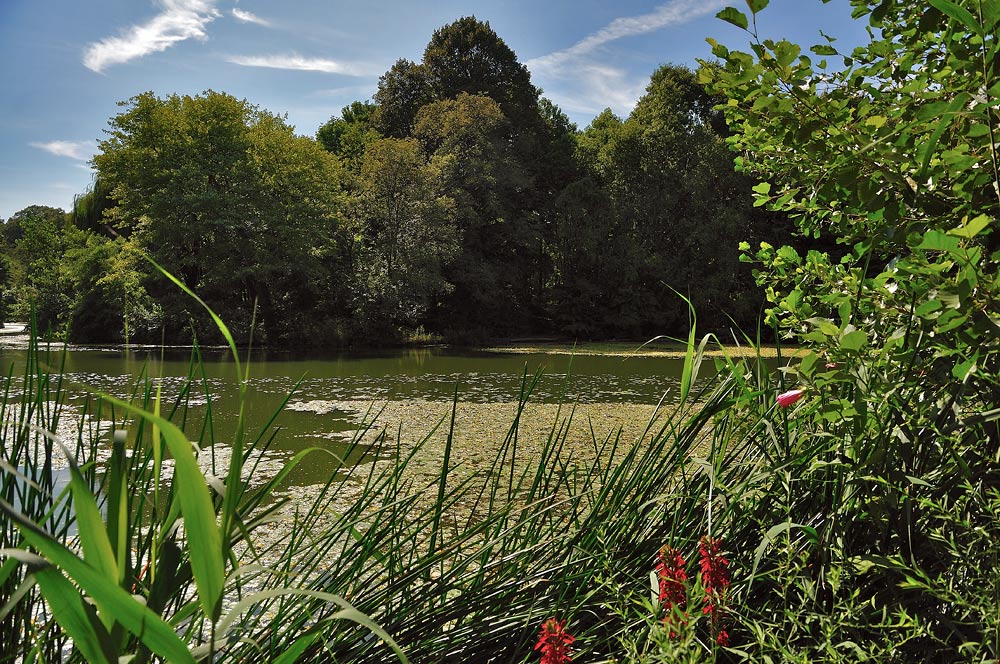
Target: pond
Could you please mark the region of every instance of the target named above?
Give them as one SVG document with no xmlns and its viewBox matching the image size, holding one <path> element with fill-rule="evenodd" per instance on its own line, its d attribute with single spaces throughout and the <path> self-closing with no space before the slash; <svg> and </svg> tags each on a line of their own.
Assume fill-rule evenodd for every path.
<svg viewBox="0 0 1000 664">
<path fill-rule="evenodd" d="M 668 404 L 676 391 L 684 362 L 675 356 L 622 356 L 492 352 L 433 347 L 368 353 L 310 354 L 255 352 L 251 360 L 247 419 L 251 432 L 259 432 L 288 398 L 288 403 L 266 433 L 279 428 L 271 449 L 285 456 L 309 447 L 322 447 L 340 454 L 360 426 L 378 416 L 375 429 L 386 428 L 392 438 L 411 443 L 420 439 L 450 414 L 456 394 L 459 406 L 455 435 L 468 439 L 467 462 L 474 464 L 488 460 L 490 446 L 499 444 L 513 420 L 524 381 L 531 382 L 536 372 L 541 373 L 530 395 L 532 427 L 525 427 L 525 437 L 543 437 L 557 421 L 565 421 L 575 403 L 578 443 L 592 448 L 615 429 L 624 428 L 623 435 L 640 436 L 665 393 Z M 80 405 L 89 388 L 128 399 L 140 375 L 161 377 L 166 402 L 176 397 L 191 367 L 191 348 L 65 347 L 65 356 L 54 350 L 49 363 L 63 369 L 71 404 Z M 197 440 L 208 408 L 212 411 L 213 430 L 205 432 L 204 442 L 226 442 L 234 429 L 238 403 L 234 363 L 225 349 L 202 349 L 202 368 L 197 377 L 203 385 L 191 396 L 187 433 Z M 5 369 L 22 370 L 26 355 L 23 339 L 0 338 L 0 361 Z M 331 470 L 321 462 L 299 467 L 295 482 L 306 484 L 325 481 Z M 365 446 L 352 462 L 364 462 Z"/>
</svg>

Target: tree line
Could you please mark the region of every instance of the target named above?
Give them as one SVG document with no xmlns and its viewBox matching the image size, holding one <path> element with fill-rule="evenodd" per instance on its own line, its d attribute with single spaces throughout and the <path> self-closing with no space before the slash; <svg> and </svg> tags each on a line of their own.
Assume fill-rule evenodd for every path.
<svg viewBox="0 0 1000 664">
<path fill-rule="evenodd" d="M 738 242 L 787 241 L 790 224 L 785 217 L 753 206 L 752 180 L 734 167 L 724 119 L 694 71 L 670 64 L 655 70 L 645 93 L 626 119 L 606 110 L 581 131 L 531 83 L 529 71 L 488 24 L 468 16 L 435 31 L 419 63 L 400 59 L 381 78 L 373 100 L 353 102 L 317 130 L 315 138 L 297 135 L 284 117 L 222 92 L 208 91 L 196 96 L 140 94 L 122 103 L 94 157 L 95 181 L 69 211 L 31 205 L 3 223 L 0 269 L 6 320 L 26 316 L 32 303 L 39 323 L 82 341 L 210 339 L 213 326 L 147 258 L 151 259 L 196 291 L 237 331 L 267 345 L 391 344 L 422 332 L 457 342 L 530 335 L 582 338 L 640 338 L 687 329 L 689 298 L 706 329 L 755 326 L 763 297 L 739 259 Z"/>
</svg>

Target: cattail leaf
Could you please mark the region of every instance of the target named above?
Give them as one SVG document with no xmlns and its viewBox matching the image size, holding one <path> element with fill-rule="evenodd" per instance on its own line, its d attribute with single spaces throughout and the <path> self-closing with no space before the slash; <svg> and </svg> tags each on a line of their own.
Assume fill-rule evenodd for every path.
<svg viewBox="0 0 1000 664">
<path fill-rule="evenodd" d="M 119 623 L 138 638 L 154 653 L 173 663 L 194 664 L 194 659 L 178 636 L 161 618 L 119 586 L 108 583 L 104 573 L 84 561 L 5 501 L 0 500 L 0 511 L 6 514 L 18 527 L 26 543 L 36 550 L 53 565 L 59 568 L 98 604 L 108 607 Z M 69 595 L 79 597 L 79 593 L 67 582 L 58 586 L 58 597 Z M 52 598 L 46 595 L 46 601 L 53 602 Z M 106 661 L 105 657 L 95 661 Z"/>
<path fill-rule="evenodd" d="M 224 636 L 237 617 L 256 604 L 266 599 L 281 596 L 292 596 L 309 597 L 322 600 L 340 606 L 341 610 L 331 616 L 331 620 L 349 620 L 365 627 L 389 646 L 402 664 L 408 664 L 408 660 L 402 650 L 391 637 L 366 614 L 358 610 L 345 599 L 335 594 L 312 590 L 295 588 L 274 588 L 255 593 L 245 598 L 234 605 L 218 624 L 218 632 Z"/>
<path fill-rule="evenodd" d="M 33 572 L 39 587 L 53 616 L 65 632 L 73 639 L 74 645 L 80 652 L 88 663 L 102 663 L 111 664 L 104 646 L 108 638 L 107 632 L 101 635 L 98 631 L 100 623 L 91 619 L 83 599 L 74 587 L 55 567 L 47 566 Z"/>
<path fill-rule="evenodd" d="M 171 422 L 133 405 L 106 394 L 99 394 L 103 399 L 159 427 L 160 431 L 175 462 L 174 484 L 184 522 L 186 536 L 189 546 L 192 571 L 198 591 L 199 599 L 207 617 L 212 620 L 217 619 L 223 590 L 225 567 L 222 548 L 222 537 L 216 521 L 215 510 L 205 478 L 199 466 L 191 444 L 183 432 Z"/>
</svg>

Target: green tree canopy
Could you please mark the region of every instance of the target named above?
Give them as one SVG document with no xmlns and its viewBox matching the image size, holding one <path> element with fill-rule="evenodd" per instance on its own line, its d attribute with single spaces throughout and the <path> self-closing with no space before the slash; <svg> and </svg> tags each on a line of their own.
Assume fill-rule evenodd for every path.
<svg viewBox="0 0 1000 664">
<path fill-rule="evenodd" d="M 357 292 L 360 317 L 384 335 L 400 327 L 416 328 L 439 296 L 451 289 L 443 274 L 444 268 L 459 248 L 458 234 L 454 224 L 454 201 L 443 194 L 440 168 L 428 162 L 417 140 L 386 138 L 371 144 L 362 163 L 359 205 L 365 247 L 359 261 L 361 285 Z"/>
<path fill-rule="evenodd" d="M 109 184 L 116 205 L 105 214 L 119 231 L 138 234 L 143 248 L 157 261 L 195 289 L 245 335 L 256 304 L 264 336 L 272 341 L 295 333 L 297 319 L 308 315 L 316 301 L 311 285 L 320 283 L 327 268 L 321 257 L 337 238 L 341 172 L 337 160 L 312 139 L 296 136 L 283 119 L 227 94 L 208 91 L 200 95 L 159 98 L 147 92 L 123 103 L 125 110 L 110 121 L 110 130 L 94 160 L 101 178 Z M 162 284 L 150 291 L 162 301 L 169 336 L 178 334 L 191 316 L 199 316 L 173 286 Z"/>
<path fill-rule="evenodd" d="M 316 137 L 326 150 L 340 157 L 356 171 L 367 146 L 379 139 L 381 135 L 374 127 L 374 114 L 377 107 L 374 103 L 356 101 L 342 109 L 340 116 L 335 116 L 319 128 Z"/>
</svg>

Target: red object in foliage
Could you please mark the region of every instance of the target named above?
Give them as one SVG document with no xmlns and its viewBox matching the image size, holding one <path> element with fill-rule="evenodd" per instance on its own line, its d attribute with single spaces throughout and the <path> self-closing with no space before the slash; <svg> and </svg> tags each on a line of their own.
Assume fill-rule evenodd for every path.
<svg viewBox="0 0 1000 664">
<path fill-rule="evenodd" d="M 795 390 L 791 390 L 778 395 L 777 400 L 778 405 L 783 408 L 787 408 L 802 398 L 804 394 L 805 390 L 801 389 L 797 389 Z"/>
<path fill-rule="evenodd" d="M 727 590 L 730 584 L 730 580 L 728 568 L 729 562 L 720 552 L 721 544 L 719 540 L 706 536 L 701 538 L 699 545 L 700 566 L 702 582 L 705 594 L 703 613 L 709 617 L 712 636 L 719 645 L 728 645 L 729 639 L 728 634 L 721 626 L 723 617 L 725 613 L 725 605 Z"/>
<path fill-rule="evenodd" d="M 554 618 L 545 620 L 541 628 L 535 650 L 540 650 L 542 654 L 541 664 L 568 664 L 570 660 L 570 651 L 569 646 L 575 641 L 575 637 L 565 631 L 565 620 L 559 621 Z"/>
<path fill-rule="evenodd" d="M 687 584 L 688 577 L 685 570 L 686 563 L 679 551 L 669 546 L 664 546 L 659 552 L 656 570 L 659 581 L 659 599 L 666 611 L 664 620 L 666 624 L 673 626 L 685 624 L 686 620 Z M 672 639 L 677 636 L 676 632 L 672 628 L 669 635 Z"/>
</svg>

